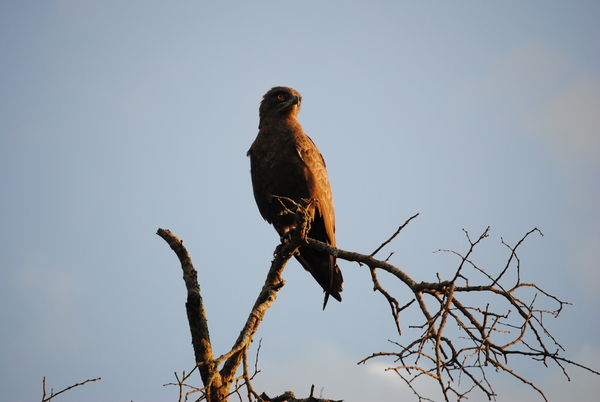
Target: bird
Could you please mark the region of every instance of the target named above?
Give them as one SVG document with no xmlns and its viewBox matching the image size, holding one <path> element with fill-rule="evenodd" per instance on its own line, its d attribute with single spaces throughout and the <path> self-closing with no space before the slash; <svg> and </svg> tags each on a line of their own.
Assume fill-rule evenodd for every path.
<svg viewBox="0 0 600 402">
<path fill-rule="evenodd" d="M 308 237 L 336 247 L 334 207 L 332 193 L 324 159 L 314 142 L 306 135 L 297 119 L 302 100 L 300 93 L 289 87 L 278 86 L 272 88 L 264 95 L 259 108 L 259 123 L 257 136 L 246 155 L 250 158 L 252 184 L 255 201 L 263 218 L 274 227 L 283 240 L 295 229 L 295 219 L 293 214 L 282 214 L 286 207 L 282 197 L 288 198 L 299 204 L 304 200 L 312 200 L 306 207 L 311 219 Z M 305 270 L 309 272 L 319 284 L 325 293 L 323 305 L 324 310 L 330 296 L 341 302 L 341 294 L 343 287 L 343 277 L 334 256 L 305 246 L 301 246 L 295 256 Z"/>
</svg>

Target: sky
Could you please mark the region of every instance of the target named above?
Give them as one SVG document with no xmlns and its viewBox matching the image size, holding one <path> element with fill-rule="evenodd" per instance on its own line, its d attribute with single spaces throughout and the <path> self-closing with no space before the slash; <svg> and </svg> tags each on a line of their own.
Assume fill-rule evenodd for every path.
<svg viewBox="0 0 600 402">
<path fill-rule="evenodd" d="M 190 371 L 194 363 L 184 306 L 186 294 L 177 258 L 156 232 L 161 226 L 184 240 L 198 271 L 216 355 L 229 351 L 264 281 L 279 236 L 260 216 L 253 199 L 246 153 L 257 133 L 259 101 L 269 88 L 280 85 L 293 87 L 304 96 L 299 120 L 326 160 L 335 201 L 338 247 L 369 254 L 412 215 L 421 213 L 381 255 L 418 281 L 436 281 L 436 273 L 448 278 L 459 263 L 455 255 L 434 252 L 442 248 L 465 252 L 469 248 L 463 229 L 475 238 L 489 226 L 491 233 L 472 258 L 491 272 L 502 268 L 509 254 L 502 241 L 512 245 L 537 226 L 545 236 L 533 235 L 520 247 L 521 277 L 569 303 L 558 318 L 545 321 L 569 359 L 600 370 L 600 262 L 600 4 L 594 1 L 412 2 L 398 1 L 212 2 L 202 1 L 0 1 L 0 346 L 0 402 L 41 400 L 43 376 L 55 391 L 90 378 L 103 378 L 60 395 L 61 401 L 177 401 L 174 372 Z M 372 290 L 368 269 L 340 260 L 345 282 L 342 304 L 333 301 L 322 311 L 322 290 L 295 260 L 284 271 L 285 284 L 257 333 L 251 355 L 262 340 L 254 388 L 273 396 L 288 390 L 306 398 L 313 383 L 318 396 L 349 401 L 408 401 L 416 398 L 395 374 L 383 370 L 395 363 L 384 358 L 361 365 L 355 363 L 375 352 L 394 350 L 390 341 L 409 343 L 409 326 L 422 324 L 416 309 L 402 315 L 403 336 L 396 334 L 386 301 Z M 550 401 L 591 400 L 600 393 L 599 377 L 570 366 L 568 382 L 559 368 L 515 359 L 513 367 L 545 391 Z M 507 376 L 491 374 L 499 402 L 541 400 L 534 390 Z M 404 303 L 410 301 L 410 291 L 381 273 L 382 282 Z M 469 401 L 488 400 L 475 392 Z M 433 381 L 423 389 L 434 392 Z"/>
</svg>

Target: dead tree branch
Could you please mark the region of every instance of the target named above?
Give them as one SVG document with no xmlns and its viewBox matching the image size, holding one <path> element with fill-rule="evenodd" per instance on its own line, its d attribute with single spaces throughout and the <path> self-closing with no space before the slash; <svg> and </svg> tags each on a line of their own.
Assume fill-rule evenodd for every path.
<svg viewBox="0 0 600 402">
<path fill-rule="evenodd" d="M 528 232 L 513 247 L 501 240 L 509 250 L 509 257 L 499 272 L 495 273 L 478 265 L 474 257 L 476 247 L 489 236 L 489 227 L 474 240 L 464 231 L 470 246 L 464 254 L 451 250 L 437 250 L 455 255 L 459 258 L 458 266 L 446 280 L 438 277 L 436 282 L 417 282 L 403 271 L 388 262 L 376 259 L 374 255 L 396 238 L 417 214 L 408 219 L 396 232 L 370 255 L 346 251 L 306 237 L 310 221 L 305 205 L 315 200 L 303 200 L 304 206 L 282 197 L 278 197 L 286 209 L 283 213 L 295 214 L 296 229 L 289 232 L 278 245 L 264 284 L 238 337 L 230 351 L 216 358 L 213 353 L 196 273 L 190 258 L 181 241 L 167 230 L 159 229 L 158 234 L 167 241 L 180 260 L 188 293 L 187 308 L 196 360 L 205 388 L 198 390 L 206 393 L 203 397 L 210 402 L 225 402 L 233 392 L 241 398 L 239 389 L 245 385 L 248 401 L 320 401 L 311 395 L 308 399 L 297 399 L 290 391 L 271 399 L 264 393 L 260 395 L 252 388 L 251 381 L 258 372 L 257 366 L 250 376 L 247 353 L 254 335 L 284 282 L 281 275 L 287 262 L 300 246 L 308 246 L 342 259 L 366 265 L 370 271 L 374 289 L 383 295 L 388 303 L 399 335 L 401 336 L 400 313 L 411 307 L 418 309 L 423 319 L 419 324 L 407 327 L 421 332 L 406 344 L 391 341 L 397 350 L 389 352 L 377 352 L 359 362 L 360 364 L 377 357 L 393 357 L 394 365 L 388 369 L 397 373 L 421 401 L 431 401 L 417 391 L 417 379 L 428 378 L 437 382 L 445 401 L 456 396 L 458 401 L 474 390 L 479 389 L 491 400 L 496 394 L 486 374 L 488 367 L 508 374 L 536 390 L 545 401 L 545 396 L 541 389 L 509 367 L 509 356 L 524 356 L 541 362 L 546 366 L 550 362 L 557 364 L 568 378 L 565 366 L 572 365 L 600 375 L 600 373 L 563 357 L 563 348 L 544 325 L 544 316 L 557 317 L 567 303 L 544 291 L 535 284 L 523 282 L 521 278 L 521 263 L 516 251 L 532 233 L 542 233 L 536 228 Z M 377 270 L 382 270 L 404 283 L 412 291 L 411 300 L 403 305 L 383 287 L 378 277 Z M 485 305 L 470 304 L 467 295 L 485 295 Z M 241 377 L 233 378 L 241 363 L 244 371 Z M 539 308 L 539 303 L 555 303 L 552 308 Z"/>
<path fill-rule="evenodd" d="M 208 402 L 219 402 L 226 401 L 231 394 L 230 390 L 233 384 L 236 371 L 246 356 L 248 348 L 267 310 L 273 303 L 279 290 L 285 284 L 281 276 L 287 262 L 294 254 L 301 245 L 305 244 L 306 229 L 310 223 L 309 215 L 304 207 L 296 204 L 295 210 L 286 210 L 286 212 L 295 214 L 298 226 L 282 244 L 278 245 L 264 284 L 253 306 L 244 326 L 230 351 L 215 359 L 210 340 L 207 320 L 197 279 L 197 272 L 193 266 L 191 259 L 181 240 L 174 235 L 168 230 L 158 229 L 157 234 L 166 241 L 175 253 L 180 261 L 188 294 L 186 307 L 196 361 L 207 394 Z M 244 376 L 244 384 L 248 385 L 249 395 L 257 396 L 249 383 L 250 377 Z M 238 387 L 232 392 L 237 392 Z"/>
<path fill-rule="evenodd" d="M 43 377 L 43 391 L 42 402 L 49 402 L 55 397 L 69 390 L 87 383 L 101 380 L 101 378 L 100 377 L 86 380 L 80 383 L 77 383 L 66 388 L 56 393 L 55 394 L 51 388 L 50 395 L 51 396 L 45 397 L 47 396 L 46 392 L 46 377 Z"/>
<path fill-rule="evenodd" d="M 410 327 L 424 329 L 420 336 L 405 346 L 394 342 L 399 351 L 375 353 L 359 362 L 363 363 L 375 357 L 389 356 L 401 364 L 388 369 L 395 371 L 410 387 L 420 400 L 428 400 L 417 392 L 414 386 L 415 380 L 424 376 L 434 379 L 438 384 L 446 401 L 453 395 L 459 400 L 474 389 L 480 389 L 490 399 L 496 395 L 485 374 L 485 368 L 489 366 L 506 373 L 533 388 L 546 401 L 543 391 L 508 366 L 508 358 L 512 355 L 526 356 L 541 362 L 546 366 L 550 362 L 555 362 L 569 379 L 564 364 L 570 364 L 600 375 L 597 371 L 574 362 L 559 355 L 564 349 L 544 326 L 543 316 L 557 317 L 567 303 L 543 290 L 533 283 L 521 282 L 521 268 L 517 250 L 531 233 L 543 234 L 536 228 L 525 234 L 514 247 L 502 242 L 510 251 L 506 264 L 495 276 L 476 264 L 472 258 L 476 246 L 489 236 L 489 227 L 478 238 L 473 241 L 465 230 L 470 246 L 464 255 L 452 250 L 439 250 L 457 255 L 460 259 L 458 267 L 452 274 L 451 279 L 434 282 L 416 282 L 405 273 L 387 262 L 374 259 L 373 254 L 367 255 L 342 250 L 312 239 L 307 239 L 309 246 L 331 254 L 339 258 L 367 265 L 370 270 L 375 289 L 383 295 L 392 308 L 392 315 L 400 335 L 399 313 L 415 301 L 424 319 L 422 324 Z M 407 285 L 415 298 L 400 309 L 397 300 L 382 287 L 375 272 L 377 268 L 388 272 Z M 484 294 L 489 301 L 485 307 L 470 306 L 462 301 L 467 293 Z M 480 273 L 484 279 L 482 284 L 474 285 L 469 284 L 469 278 Z M 542 297 L 556 306 L 550 309 L 536 307 Z M 513 269 L 516 278 L 511 285 L 506 277 Z M 460 378 L 470 381 L 470 385 L 461 387 Z M 444 335 L 449 332 L 453 334 L 462 333 L 467 337 Z M 392 238 L 411 220 L 413 216 L 400 228 Z"/>
</svg>

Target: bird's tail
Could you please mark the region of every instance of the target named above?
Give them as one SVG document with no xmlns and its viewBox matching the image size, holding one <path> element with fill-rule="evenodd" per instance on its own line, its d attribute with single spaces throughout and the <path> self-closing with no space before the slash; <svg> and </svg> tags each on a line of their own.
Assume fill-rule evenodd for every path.
<svg viewBox="0 0 600 402">
<path fill-rule="evenodd" d="M 301 247 L 296 256 L 297 259 L 306 270 L 310 273 L 323 289 L 325 294 L 324 299 L 323 310 L 326 306 L 330 295 L 340 302 L 342 299 L 340 294 L 343 289 L 343 277 L 334 257 L 328 254 L 306 247 Z"/>
</svg>

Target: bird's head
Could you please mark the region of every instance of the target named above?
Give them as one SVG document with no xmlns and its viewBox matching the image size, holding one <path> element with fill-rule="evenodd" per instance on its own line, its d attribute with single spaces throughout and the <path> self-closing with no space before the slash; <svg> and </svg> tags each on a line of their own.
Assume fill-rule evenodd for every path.
<svg viewBox="0 0 600 402">
<path fill-rule="evenodd" d="M 265 94 L 260 105 L 259 111 L 261 119 L 264 117 L 296 117 L 300 108 L 302 97 L 296 90 L 288 87 L 274 87 Z"/>
</svg>

